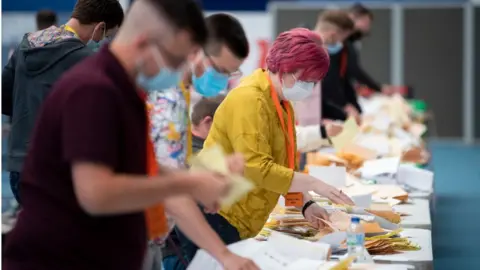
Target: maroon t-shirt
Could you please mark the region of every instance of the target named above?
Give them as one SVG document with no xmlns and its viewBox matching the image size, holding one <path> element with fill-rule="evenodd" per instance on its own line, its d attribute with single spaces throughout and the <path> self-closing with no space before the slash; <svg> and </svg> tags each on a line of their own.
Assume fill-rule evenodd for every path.
<svg viewBox="0 0 480 270">
<path fill-rule="evenodd" d="M 137 93 L 135 86 L 124 69 L 106 46 L 100 52 L 71 69 L 55 85 L 53 91 L 46 100 L 39 116 L 22 176 L 20 187 L 23 205 L 17 224 L 9 236 L 3 260 L 3 269 L 12 270 L 94 270 L 140 270 L 147 243 L 147 239 L 143 212 L 131 213 L 123 215 L 93 216 L 86 213 L 80 206 L 73 189 L 71 165 L 75 162 L 84 161 L 106 165 L 118 173 L 146 175 L 146 116 L 144 104 Z"/>
</svg>

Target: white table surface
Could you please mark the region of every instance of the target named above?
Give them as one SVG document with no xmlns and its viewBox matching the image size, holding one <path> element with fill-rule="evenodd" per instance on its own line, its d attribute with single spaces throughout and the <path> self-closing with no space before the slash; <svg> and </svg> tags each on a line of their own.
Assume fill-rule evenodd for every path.
<svg viewBox="0 0 480 270">
<path fill-rule="evenodd" d="M 425 199 L 429 200 L 431 197 L 433 193 L 433 190 L 432 192 L 418 191 L 413 191 L 408 194 L 409 198 L 416 199 Z"/>
<path fill-rule="evenodd" d="M 415 251 L 407 251 L 393 255 L 385 255 L 373 256 L 373 258 L 377 264 L 402 265 L 407 265 L 414 266 L 416 270 L 429 270 L 433 269 L 433 257 L 431 239 L 431 233 L 429 230 L 417 229 L 405 229 L 401 234 L 402 236 L 411 238 L 411 241 L 421 246 L 421 250 Z M 188 269 L 193 270 L 201 269 L 202 270 L 219 270 L 223 269 L 217 261 L 206 252 L 203 250 L 199 250 Z M 230 250 L 239 255 L 248 257 L 252 257 L 256 251 L 266 244 L 266 242 L 261 242 L 251 239 L 250 239 L 229 246 Z M 310 270 L 308 269 L 301 269 L 304 270 Z"/>
<path fill-rule="evenodd" d="M 382 263 L 405 264 L 415 266 L 416 270 L 433 270 L 433 255 L 431 234 L 431 230 L 417 229 L 406 229 L 400 234 L 404 237 L 409 237 L 411 241 L 421 246 L 421 250 L 415 251 L 405 251 L 399 254 L 391 255 L 379 255 L 373 257 L 376 263 Z"/>
<path fill-rule="evenodd" d="M 412 199 L 410 203 L 397 205 L 393 207 L 396 211 L 404 213 L 409 214 L 409 216 L 403 216 L 400 225 L 404 228 L 414 228 L 431 230 L 432 223 L 431 222 L 429 201 L 426 199 Z"/>
</svg>

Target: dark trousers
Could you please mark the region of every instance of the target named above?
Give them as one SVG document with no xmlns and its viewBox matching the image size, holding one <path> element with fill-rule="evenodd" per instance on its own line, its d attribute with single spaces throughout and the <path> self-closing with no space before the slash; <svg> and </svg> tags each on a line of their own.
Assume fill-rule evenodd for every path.
<svg viewBox="0 0 480 270">
<path fill-rule="evenodd" d="M 229 223 L 228 221 L 218 214 L 204 214 L 207 221 L 212 228 L 219 236 L 223 241 L 227 245 L 241 241 L 239 234 L 236 228 Z M 183 254 L 189 262 L 193 259 L 198 249 L 198 247 L 189 239 L 176 227 L 176 231 L 181 244 Z"/>
<path fill-rule="evenodd" d="M 166 257 L 165 258 L 164 256 L 162 264 L 163 263 L 164 270 L 185 270 L 186 268 L 186 267 L 178 257 L 177 255 L 171 255 Z"/>
<path fill-rule="evenodd" d="M 13 194 L 15 198 L 19 205 L 21 202 L 20 203 L 19 189 L 20 179 L 21 175 L 20 172 L 10 172 L 10 186 Z"/>
</svg>

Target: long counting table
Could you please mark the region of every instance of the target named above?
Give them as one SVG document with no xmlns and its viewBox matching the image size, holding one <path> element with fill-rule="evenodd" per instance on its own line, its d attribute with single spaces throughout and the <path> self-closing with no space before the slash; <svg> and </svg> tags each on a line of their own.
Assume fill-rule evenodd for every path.
<svg viewBox="0 0 480 270">
<path fill-rule="evenodd" d="M 408 214 L 408 216 L 403 216 L 400 225 L 404 228 L 415 228 L 431 230 L 432 224 L 430 216 L 430 207 L 428 199 L 412 199 L 409 203 L 393 206 L 396 211 Z"/>
</svg>

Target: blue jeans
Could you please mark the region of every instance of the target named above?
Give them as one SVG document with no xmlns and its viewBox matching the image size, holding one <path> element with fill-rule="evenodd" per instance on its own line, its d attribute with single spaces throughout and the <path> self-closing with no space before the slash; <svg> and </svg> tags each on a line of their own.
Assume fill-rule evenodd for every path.
<svg viewBox="0 0 480 270">
<path fill-rule="evenodd" d="M 19 187 L 21 175 L 19 172 L 10 172 L 10 186 L 13 194 L 18 204 L 20 204 Z"/>
<path fill-rule="evenodd" d="M 170 255 L 172 256 L 165 257 L 163 258 L 163 262 L 162 262 L 164 270 L 185 270 L 186 268 L 186 267 L 178 257 L 177 255 Z"/>
<path fill-rule="evenodd" d="M 229 223 L 225 218 L 218 214 L 205 214 L 205 218 L 214 231 L 216 232 L 226 245 L 232 244 L 241 241 L 239 234 L 236 228 Z M 187 258 L 188 262 L 191 262 L 195 255 L 198 249 L 198 247 L 191 241 L 177 228 L 175 228 L 176 231 L 181 244 L 183 255 Z"/>
</svg>

